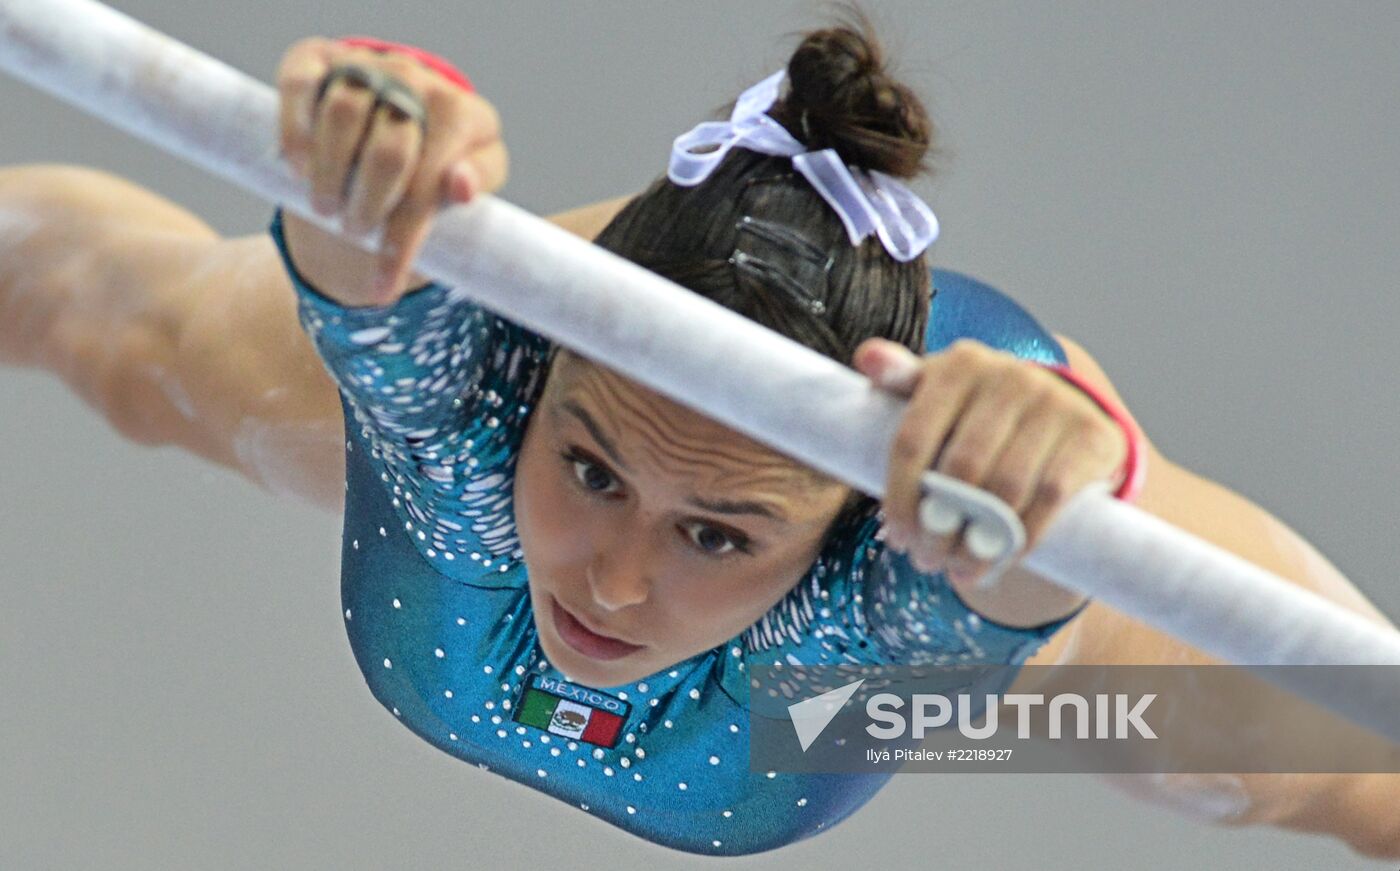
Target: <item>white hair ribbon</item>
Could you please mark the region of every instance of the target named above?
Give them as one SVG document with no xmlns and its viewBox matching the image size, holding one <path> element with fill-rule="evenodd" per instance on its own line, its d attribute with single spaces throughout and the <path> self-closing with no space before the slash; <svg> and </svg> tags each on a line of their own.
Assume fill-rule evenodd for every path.
<svg viewBox="0 0 1400 871">
<path fill-rule="evenodd" d="M 764 113 L 775 103 L 786 72 L 784 68 L 741 93 L 728 122 L 703 122 L 674 140 L 668 172 L 669 179 L 680 186 L 695 186 L 706 179 L 734 146 L 772 155 L 792 157 L 794 166 L 839 214 L 853 247 L 874 232 L 892 257 L 904 263 L 920 255 L 938 236 L 939 224 L 930 207 L 901 182 L 879 171 L 847 168 L 833 148 L 810 152 L 780 124 Z"/>
</svg>

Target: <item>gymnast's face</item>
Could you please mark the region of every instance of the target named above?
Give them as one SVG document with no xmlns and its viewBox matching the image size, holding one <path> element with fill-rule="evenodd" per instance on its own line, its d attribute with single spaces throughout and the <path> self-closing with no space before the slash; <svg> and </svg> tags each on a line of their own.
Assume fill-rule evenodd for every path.
<svg viewBox="0 0 1400 871">
<path fill-rule="evenodd" d="M 763 615 L 799 581 L 819 554 L 824 535 L 851 490 L 752 440 L 608 370 L 561 349 L 529 423 L 515 473 L 515 510 L 541 646 L 553 666 L 580 683 L 603 687 L 632 682 L 728 641 Z"/>
</svg>

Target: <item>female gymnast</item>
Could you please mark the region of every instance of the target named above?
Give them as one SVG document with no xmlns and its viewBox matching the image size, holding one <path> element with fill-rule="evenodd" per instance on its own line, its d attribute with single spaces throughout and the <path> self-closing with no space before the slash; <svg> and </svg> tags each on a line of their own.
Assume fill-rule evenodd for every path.
<svg viewBox="0 0 1400 871">
<path fill-rule="evenodd" d="M 848 201 L 819 190 L 796 158 L 738 145 L 686 179 L 678 170 L 691 153 L 677 147 L 671 172 L 642 192 L 553 217 L 559 225 L 856 369 L 910 403 L 892 448 L 885 500 L 879 503 L 431 283 L 410 269 L 437 209 L 503 185 L 507 159 L 495 111 L 450 64 L 409 48 L 369 39 L 310 39 L 292 45 L 279 68 L 283 155 L 312 184 L 318 210 L 355 235 L 382 226 L 386 246 L 374 256 L 279 209 L 266 236 L 222 239 L 194 216 L 122 180 L 75 166 L 20 166 L 0 171 L 0 203 L 27 216 L 26 231 L 0 237 L 0 360 L 54 370 L 131 440 L 182 446 L 270 487 L 344 510 L 342 608 L 353 651 L 376 698 L 409 728 L 441 750 L 553 795 L 641 837 L 685 851 L 733 855 L 772 849 L 827 829 L 866 803 L 889 777 L 748 772 L 745 670 L 759 663 L 1207 663 L 1209 658 L 1152 629 L 1013 566 L 989 590 L 961 532 L 933 535 L 917 519 L 919 472 L 931 467 L 997 494 L 1023 517 L 1031 550 L 1065 502 L 1089 485 L 1108 486 L 1153 514 L 1380 623 L 1387 619 L 1304 541 L 1259 507 L 1163 458 L 1129 418 L 1106 375 L 1077 343 L 1046 331 L 1002 294 L 961 274 L 928 268 L 926 244 L 851 233 Z M 817 155 L 831 148 L 871 191 L 900 192 L 933 147 L 933 128 L 916 96 L 888 75 L 868 23 L 854 21 L 807 34 L 784 70 L 742 95 L 751 121 Z M 1224 824 L 1263 823 L 1334 834 L 1368 855 L 1400 856 L 1395 775 L 1122 777 L 1123 787 Z"/>
</svg>

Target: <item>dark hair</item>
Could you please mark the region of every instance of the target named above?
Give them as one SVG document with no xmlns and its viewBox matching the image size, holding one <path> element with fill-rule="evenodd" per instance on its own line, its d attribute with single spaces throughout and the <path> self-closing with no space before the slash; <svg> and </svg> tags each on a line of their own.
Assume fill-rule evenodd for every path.
<svg viewBox="0 0 1400 871">
<path fill-rule="evenodd" d="M 900 343 L 921 356 L 932 293 L 930 268 L 922 255 L 907 263 L 892 259 L 874 234 L 852 247 L 839 216 L 792 165 L 791 160 L 735 147 L 705 181 L 694 187 L 678 186 L 663 176 L 630 202 L 598 236 L 595 243 L 848 366 L 857 345 L 874 335 Z M 935 130 L 917 96 L 886 73 L 884 56 L 868 18 L 859 8 L 846 3 L 835 26 L 806 32 L 787 65 L 788 92 L 767 112 L 810 150 L 834 148 L 846 164 L 906 179 L 923 173 Z M 741 243 L 740 222 L 745 218 L 787 231 L 764 234 L 767 270 L 738 268 L 731 257 Z M 821 299 L 825 311 L 813 312 L 784 280 L 785 275 L 806 286 L 805 278 L 826 286 L 801 288 Z M 858 508 L 864 497 L 854 492 L 842 513 Z M 721 110 L 727 119 L 733 103 Z"/>
</svg>

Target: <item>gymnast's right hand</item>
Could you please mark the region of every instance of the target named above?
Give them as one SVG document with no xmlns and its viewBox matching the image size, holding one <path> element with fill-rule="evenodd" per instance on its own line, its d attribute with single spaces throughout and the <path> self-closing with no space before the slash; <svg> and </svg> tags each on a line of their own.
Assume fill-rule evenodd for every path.
<svg viewBox="0 0 1400 871">
<path fill-rule="evenodd" d="M 360 236 L 383 224 L 383 248 L 375 256 L 289 213 L 283 213 L 287 246 L 300 273 L 320 292 L 346 306 L 382 306 L 391 304 L 411 288 L 428 282 L 410 269 L 439 207 L 468 201 L 479 192 L 494 192 L 504 184 L 508 163 L 495 107 L 412 57 L 346 45 L 317 36 L 297 42 L 283 56 L 277 76 L 280 105 L 280 147 L 291 168 L 311 183 L 314 207 L 320 215 L 339 216 L 346 231 Z M 392 76 L 412 90 L 426 109 L 425 129 L 397 109 L 376 101 L 374 93 L 359 83 L 338 76 L 320 93 L 332 66 L 344 63 L 362 65 Z"/>
</svg>

